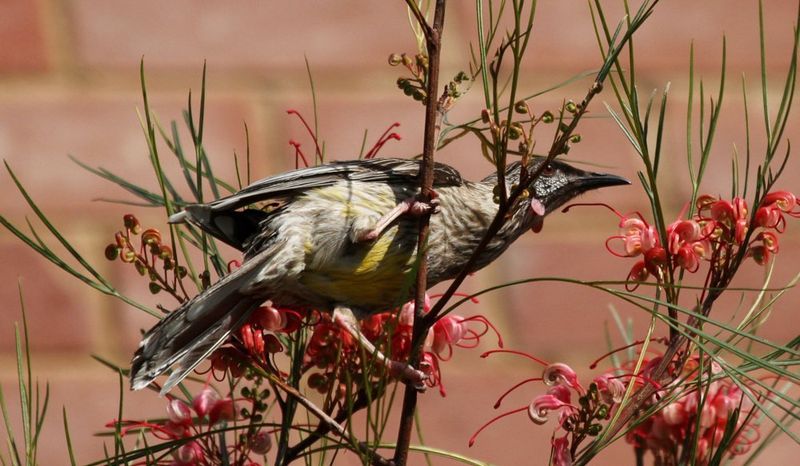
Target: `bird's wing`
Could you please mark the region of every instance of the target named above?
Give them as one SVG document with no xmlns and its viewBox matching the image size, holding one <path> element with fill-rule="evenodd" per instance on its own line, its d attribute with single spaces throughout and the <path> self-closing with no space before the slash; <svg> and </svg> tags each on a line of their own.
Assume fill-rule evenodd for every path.
<svg viewBox="0 0 800 466">
<path fill-rule="evenodd" d="M 234 194 L 208 204 L 213 211 L 236 209 L 253 203 L 286 196 L 291 196 L 310 189 L 328 186 L 342 180 L 370 182 L 385 182 L 391 184 L 405 184 L 418 182 L 420 162 L 415 160 L 388 158 L 346 161 L 338 161 L 323 165 L 291 171 L 257 181 Z M 434 163 L 434 188 L 444 186 L 458 186 L 464 184 L 461 175 L 453 168 L 443 163 Z"/>
<path fill-rule="evenodd" d="M 366 182 L 382 182 L 392 185 L 414 185 L 418 183 L 420 162 L 415 160 L 388 158 L 333 162 L 325 165 L 296 170 L 259 180 L 230 196 L 205 204 L 187 205 L 184 210 L 170 217 L 170 223 L 182 223 L 188 220 L 215 237 L 238 249 L 243 250 L 248 239 L 259 229 L 262 222 L 274 212 L 292 198 L 308 190 L 332 185 L 343 180 Z M 439 163 L 434 163 L 434 188 L 446 186 L 459 186 L 464 184 L 460 174 L 450 166 Z M 259 202 L 266 202 L 273 205 L 271 209 L 238 209 Z"/>
</svg>

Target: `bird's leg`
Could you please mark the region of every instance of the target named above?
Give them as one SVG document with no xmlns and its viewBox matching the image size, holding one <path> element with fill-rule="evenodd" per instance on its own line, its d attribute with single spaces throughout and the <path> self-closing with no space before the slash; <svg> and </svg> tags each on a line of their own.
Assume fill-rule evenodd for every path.
<svg viewBox="0 0 800 466">
<path fill-rule="evenodd" d="M 426 388 L 425 382 L 428 378 L 428 374 L 421 370 L 416 369 L 405 363 L 392 360 L 386 356 L 372 344 L 359 329 L 358 322 L 351 309 L 343 306 L 338 306 L 334 309 L 333 316 L 333 321 L 354 337 L 358 342 L 368 353 L 373 355 L 378 364 L 385 366 L 391 374 L 397 374 L 400 379 L 406 383 L 411 384 L 420 392 L 424 392 Z"/>
<path fill-rule="evenodd" d="M 434 213 L 438 212 L 439 201 L 437 193 L 433 192 L 430 201 L 422 200 L 420 195 L 404 200 L 397 205 L 391 210 L 380 218 L 373 228 L 359 233 L 357 237 L 357 241 L 364 242 L 375 240 L 389 225 L 402 215 L 411 215 L 418 216 L 427 213 Z"/>
</svg>

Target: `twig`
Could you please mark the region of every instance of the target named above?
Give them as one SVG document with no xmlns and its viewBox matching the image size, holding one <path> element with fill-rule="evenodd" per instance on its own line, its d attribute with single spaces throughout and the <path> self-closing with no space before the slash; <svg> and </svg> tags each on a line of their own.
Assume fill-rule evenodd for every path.
<svg viewBox="0 0 800 466">
<path fill-rule="evenodd" d="M 427 80 L 427 95 L 423 151 L 423 156 L 420 168 L 420 186 L 422 199 L 430 201 L 432 195 L 434 156 L 436 145 L 438 121 L 441 113 L 440 103 L 437 98 L 438 92 L 439 69 L 441 42 L 446 4 L 445 0 L 437 0 L 434 13 L 434 18 L 432 27 L 426 22 L 413 1 L 407 1 L 425 33 L 429 66 Z M 417 259 L 418 267 L 415 295 L 415 317 L 413 329 L 411 350 L 409 355 L 408 364 L 415 366 L 419 364 L 424 338 L 431 323 L 423 318 L 425 295 L 427 288 L 427 242 L 429 231 L 430 213 L 419 218 L 418 255 Z M 405 388 L 396 445 L 394 455 L 395 466 L 406 466 L 417 401 L 417 389 L 408 383 Z"/>
<path fill-rule="evenodd" d="M 287 450 L 284 461 L 285 464 L 289 464 L 295 459 L 299 457 L 303 452 L 325 436 L 331 430 L 329 425 L 325 423 L 320 423 L 314 431 L 305 438 Z M 369 406 L 370 398 L 367 394 L 367 390 L 362 388 L 356 396 L 354 401 L 351 406 L 341 406 L 334 419 L 338 423 L 343 423 L 356 412 Z M 381 390 L 377 385 L 370 388 L 374 391 Z M 373 398 L 377 398 L 382 396 L 379 394 Z"/>
<path fill-rule="evenodd" d="M 375 466 L 391 466 L 390 462 L 365 445 L 361 442 L 352 441 L 347 429 L 340 424 L 340 422 L 333 418 L 313 403 L 299 391 L 275 375 L 261 360 L 251 357 L 250 360 L 262 371 L 261 375 L 265 377 L 273 384 L 295 399 L 301 405 L 307 409 L 313 415 L 319 419 L 320 426 L 324 425 L 325 432 L 334 432 L 343 439 L 361 454 L 371 458 L 371 463 Z M 234 345 L 245 354 L 250 354 L 238 340 L 233 339 Z M 283 462 L 288 465 L 288 460 Z"/>
</svg>

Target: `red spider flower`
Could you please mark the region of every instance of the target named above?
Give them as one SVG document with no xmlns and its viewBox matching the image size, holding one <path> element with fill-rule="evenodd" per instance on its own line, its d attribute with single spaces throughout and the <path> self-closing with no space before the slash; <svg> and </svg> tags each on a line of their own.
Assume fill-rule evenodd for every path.
<svg viewBox="0 0 800 466">
<path fill-rule="evenodd" d="M 774 229 L 780 233 L 784 232 L 786 224 L 784 214 L 794 217 L 800 217 L 800 207 L 794 194 L 786 191 L 778 191 L 776 192 L 768 193 L 764 198 L 755 215 L 755 222 L 758 226 L 769 229 Z"/>
<path fill-rule="evenodd" d="M 211 464 L 209 459 L 214 448 L 197 438 L 219 422 L 233 420 L 235 412 L 234 400 L 229 397 L 222 398 L 214 389 L 206 386 L 192 400 L 191 406 L 182 400 L 170 396 L 166 407 L 167 419 L 157 421 L 115 421 L 108 423 L 105 427 L 118 427 L 121 435 L 126 435 L 130 432 L 148 431 L 158 439 L 173 442 L 179 445 L 171 451 L 172 460 L 164 459 L 150 464 L 176 466 L 205 465 Z M 246 446 L 236 448 L 242 454 L 241 459 L 247 459 L 250 450 L 257 453 L 253 448 Z M 136 465 L 145 465 L 141 462 Z"/>
</svg>

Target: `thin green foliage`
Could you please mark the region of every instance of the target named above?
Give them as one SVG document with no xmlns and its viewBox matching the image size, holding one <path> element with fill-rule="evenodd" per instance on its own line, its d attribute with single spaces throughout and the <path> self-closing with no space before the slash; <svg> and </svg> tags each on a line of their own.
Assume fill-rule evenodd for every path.
<svg viewBox="0 0 800 466">
<path fill-rule="evenodd" d="M 22 318 L 22 330 L 21 334 L 18 324 L 15 324 L 15 348 L 20 414 L 22 429 L 22 445 L 18 443 L 11 424 L 11 417 L 2 388 L 0 386 L 0 407 L 6 431 L 6 441 L 8 452 L 8 459 L 0 455 L 3 464 L 10 464 L 16 466 L 33 466 L 38 464 L 37 456 L 39 448 L 39 442 L 50 399 L 50 390 L 49 383 L 45 384 L 44 396 L 42 395 L 38 381 L 34 381 L 33 374 L 26 312 L 21 284 L 19 290 L 19 295 Z"/>
</svg>

